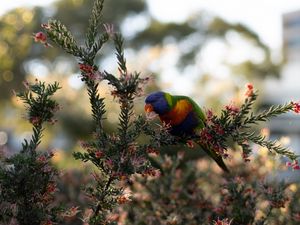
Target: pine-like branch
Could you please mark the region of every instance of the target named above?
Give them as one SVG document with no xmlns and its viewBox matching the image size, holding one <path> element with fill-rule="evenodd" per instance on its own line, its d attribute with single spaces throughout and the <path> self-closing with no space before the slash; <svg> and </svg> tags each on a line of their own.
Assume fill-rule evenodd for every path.
<svg viewBox="0 0 300 225">
<path fill-rule="evenodd" d="M 288 112 L 292 110 L 293 109 L 293 105 L 290 103 L 283 105 L 272 106 L 268 109 L 262 112 L 257 115 L 254 115 L 254 113 L 251 113 L 251 115 L 243 121 L 244 125 L 253 124 L 257 124 L 257 122 L 264 122 L 271 119 L 271 118 Z"/>
<path fill-rule="evenodd" d="M 43 82 L 38 81 L 33 84 L 26 83 L 26 87 L 27 89 L 23 92 L 18 93 L 17 96 L 23 101 L 26 106 L 28 115 L 28 119 L 31 124 L 32 122 L 33 128 L 33 133 L 31 139 L 28 145 L 28 141 L 24 141 L 23 146 L 23 150 L 21 150 L 25 152 L 27 151 L 34 152 L 36 148 L 40 143 L 42 136 L 43 127 L 43 123 L 48 122 L 54 122 L 53 118 L 54 114 L 59 108 L 58 104 L 53 100 L 51 98 L 54 93 L 60 88 L 58 83 L 50 84 L 46 86 Z"/>
<path fill-rule="evenodd" d="M 243 153 L 243 157 L 245 161 L 249 161 L 248 157 L 252 151 L 250 144 L 251 142 L 267 148 L 270 152 L 285 156 L 292 160 L 296 160 L 298 156 L 290 150 L 282 146 L 277 141 L 269 141 L 264 137 L 253 132 L 248 132 L 253 128 L 251 127 L 259 122 L 266 122 L 272 118 L 291 111 L 298 111 L 294 108 L 299 105 L 292 102 L 284 105 L 272 106 L 268 109 L 256 114 L 251 111 L 254 103 L 257 98 L 257 92 L 253 92 L 253 87 L 251 84 L 249 89 L 247 91 L 247 96 L 243 104 L 239 108 L 232 105 L 227 106 L 222 111 L 220 117 L 213 115 L 211 111 L 208 112 L 207 119 L 208 120 L 205 128 L 200 133 L 200 137 L 202 142 L 216 151 L 217 153 L 227 157 L 227 143 L 230 138 L 242 147 Z"/>
<path fill-rule="evenodd" d="M 60 21 L 56 20 L 49 20 L 48 23 L 46 31 L 47 33 L 48 38 L 63 49 L 68 53 L 74 56 L 84 58 L 85 54 L 82 48 L 78 46 L 73 36 L 66 26 L 61 23 Z"/>
<path fill-rule="evenodd" d="M 299 156 L 297 155 L 289 149 L 283 146 L 275 140 L 276 141 L 272 141 L 266 140 L 266 137 L 262 135 L 258 134 L 254 133 L 256 132 L 247 133 L 249 132 L 244 132 L 240 134 L 241 137 L 252 142 L 268 149 L 271 153 L 275 153 L 281 155 L 283 155 L 291 159 L 292 160 L 296 160 Z"/>
<path fill-rule="evenodd" d="M 28 225 L 37 224 L 44 224 L 47 222 L 58 222 L 58 216 L 61 212 L 61 208 L 54 205 L 52 196 L 56 190 L 54 178 L 58 175 L 57 171 L 49 165 L 49 161 L 54 153 L 42 153 L 35 150 L 41 142 L 43 130 L 43 124 L 47 122 L 54 122 L 53 115 L 58 109 L 58 104 L 52 98 L 53 94 L 60 88 L 58 83 L 47 85 L 39 81 L 33 84 L 25 82 L 26 90 L 17 94 L 17 95 L 25 104 L 27 112 L 27 119 L 32 125 L 33 132 L 30 141 L 25 139 L 22 144 L 22 150 L 4 161 L 4 165 L 0 164 L 0 181 L 1 187 L 0 195 L 1 203 L 17 209 L 13 214 L 2 210 L 2 205 L 0 208 L 0 222 L 7 224 L 14 219 L 20 224 Z M 9 219 L 3 221 L 2 214 Z M 47 203 L 44 199 L 48 198 Z"/>
<path fill-rule="evenodd" d="M 104 0 L 95 0 L 94 3 L 92 10 L 91 16 L 89 20 L 88 31 L 87 29 L 86 40 L 86 46 L 88 50 L 91 50 L 92 47 L 96 47 L 94 48 L 97 49 L 97 47 L 93 45 L 97 44 L 96 45 L 98 44 L 98 48 L 102 46 L 101 42 L 99 43 L 95 43 L 95 40 L 98 33 L 98 30 L 100 23 L 102 15 L 103 6 Z"/>
<path fill-rule="evenodd" d="M 123 76 L 127 75 L 126 59 L 125 59 L 123 50 L 123 46 L 124 40 L 121 34 L 115 34 L 114 36 L 114 40 L 116 51 L 117 61 L 118 59 L 119 70 Z"/>
</svg>

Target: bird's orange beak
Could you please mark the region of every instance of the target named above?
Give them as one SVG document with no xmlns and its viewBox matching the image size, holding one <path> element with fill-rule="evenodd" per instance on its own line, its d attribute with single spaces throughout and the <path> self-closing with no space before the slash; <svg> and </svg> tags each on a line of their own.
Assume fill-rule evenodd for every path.
<svg viewBox="0 0 300 225">
<path fill-rule="evenodd" d="M 154 112 L 153 111 L 153 106 L 150 104 L 146 104 L 144 108 L 146 113 Z"/>
<path fill-rule="evenodd" d="M 154 109 L 152 105 L 150 104 L 146 104 L 144 108 L 145 108 L 146 115 L 147 119 L 151 120 L 157 117 L 157 115 L 154 111 Z"/>
</svg>

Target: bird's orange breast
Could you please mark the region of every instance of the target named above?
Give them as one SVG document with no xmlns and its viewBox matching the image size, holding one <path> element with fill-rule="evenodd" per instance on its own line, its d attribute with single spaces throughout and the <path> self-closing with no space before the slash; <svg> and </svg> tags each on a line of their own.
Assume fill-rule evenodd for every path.
<svg viewBox="0 0 300 225">
<path fill-rule="evenodd" d="M 172 110 L 165 114 L 160 116 L 161 121 L 165 122 L 167 124 L 171 124 L 169 125 L 174 126 L 178 125 L 184 121 L 188 114 L 192 111 L 193 107 L 192 106 L 188 101 L 184 100 L 179 100 L 173 108 Z"/>
</svg>

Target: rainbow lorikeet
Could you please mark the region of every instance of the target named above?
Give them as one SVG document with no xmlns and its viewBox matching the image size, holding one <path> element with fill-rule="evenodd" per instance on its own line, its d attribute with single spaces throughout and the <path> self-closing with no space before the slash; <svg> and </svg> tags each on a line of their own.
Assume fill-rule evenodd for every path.
<svg viewBox="0 0 300 225">
<path fill-rule="evenodd" d="M 199 106 L 190 98 L 186 96 L 178 96 L 172 95 L 168 93 L 159 91 L 149 94 L 145 100 L 145 110 L 149 117 L 153 117 L 156 115 L 158 115 L 161 121 L 167 124 L 171 127 L 169 131 L 172 135 L 181 137 L 192 136 L 196 134 L 196 132 L 204 128 L 205 126 L 206 119 L 205 115 Z M 225 172 L 229 172 L 221 156 L 216 153 L 215 151 L 204 146 L 199 142 L 197 142 L 200 146 Z"/>
</svg>

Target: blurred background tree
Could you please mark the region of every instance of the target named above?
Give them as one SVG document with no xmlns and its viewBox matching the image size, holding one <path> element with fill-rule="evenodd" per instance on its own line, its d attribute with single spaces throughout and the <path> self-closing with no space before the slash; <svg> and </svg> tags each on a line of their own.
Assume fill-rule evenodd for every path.
<svg viewBox="0 0 300 225">
<path fill-rule="evenodd" d="M 158 88 L 191 95 L 207 107 L 218 108 L 221 103 L 236 95 L 241 84 L 250 81 L 260 81 L 269 76 L 279 76 L 280 64 L 272 62 L 271 51 L 259 38 L 255 33 L 242 24 L 231 24 L 218 17 L 205 12 L 200 12 L 191 16 L 185 21 L 181 23 L 164 23 L 155 19 L 149 11 L 147 1 L 141 0 L 120 1 L 112 0 L 106 2 L 103 18 L 106 22 L 121 25 L 115 29 L 121 30 L 126 38 L 126 54 L 131 67 L 146 74 L 155 74 L 157 82 L 148 89 L 153 90 Z M 40 31 L 40 24 L 51 18 L 57 18 L 69 27 L 78 40 L 82 40 L 85 28 L 88 20 L 91 1 L 87 0 L 61 0 L 45 8 L 37 7 L 30 9 L 21 8 L 10 11 L 1 17 L 0 24 L 0 92 L 2 127 L 9 127 L 15 130 L 7 116 L 10 112 L 21 113 L 10 106 L 11 89 L 21 89 L 22 81 L 34 77 L 49 81 L 58 80 L 64 88 L 60 96 L 60 102 L 67 110 L 62 110 L 60 114 L 60 127 L 54 129 L 59 129 L 59 138 L 53 143 L 46 142 L 46 145 L 53 145 L 59 148 L 73 148 L 74 141 L 82 138 L 91 131 L 92 124 L 89 118 L 89 110 L 86 104 L 86 94 L 82 92 L 82 84 L 78 76 L 78 70 L 75 61 L 54 48 L 45 49 L 44 46 L 35 44 L 30 34 Z M 110 48 L 106 47 L 105 54 L 101 55 L 98 60 L 100 65 L 107 70 L 114 69 L 114 63 Z M 213 58 L 215 63 L 219 63 L 220 74 L 213 72 L 207 59 Z M 243 47 L 248 54 L 239 54 L 238 60 L 230 60 L 230 54 L 238 49 L 243 52 Z M 113 113 L 108 116 L 107 124 L 111 125 L 117 120 Z M 172 83 L 176 80 L 181 83 L 178 88 L 172 89 Z M 112 103 L 111 97 L 108 103 L 112 109 L 117 110 Z M 103 89 L 103 93 L 109 94 L 111 90 Z M 218 53 L 214 57 L 213 53 Z"/>
</svg>

